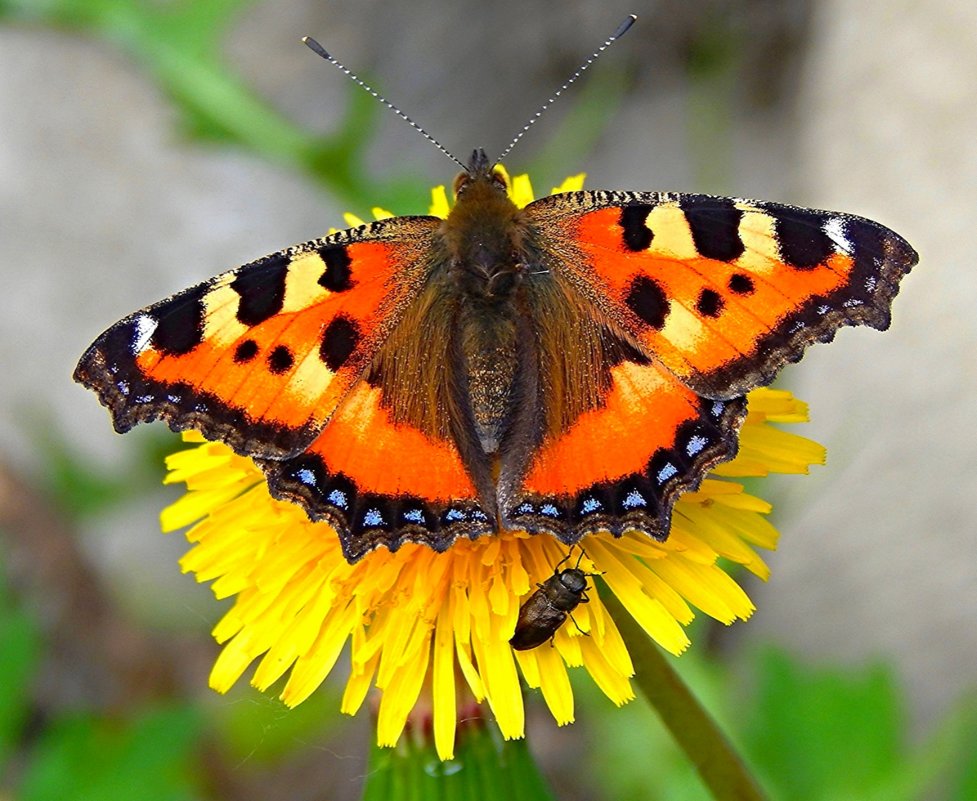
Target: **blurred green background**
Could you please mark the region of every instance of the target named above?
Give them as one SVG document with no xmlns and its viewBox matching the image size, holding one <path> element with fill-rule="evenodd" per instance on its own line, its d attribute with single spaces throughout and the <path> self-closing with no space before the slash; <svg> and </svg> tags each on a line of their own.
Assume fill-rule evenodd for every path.
<svg viewBox="0 0 977 801">
<path fill-rule="evenodd" d="M 747 584 L 759 608 L 754 620 L 728 630 L 701 625 L 679 667 L 727 729 L 776 799 L 977 799 L 977 535 L 974 527 L 977 289 L 970 253 L 977 155 L 977 10 L 954 1 L 634 2 L 314 2 L 310 0 L 0 0 L 0 351 L 4 373 L 0 398 L 0 799 L 354 799 L 360 795 L 371 737 L 369 717 L 340 718 L 338 678 L 294 712 L 244 686 L 221 698 L 205 688 L 216 649 L 207 632 L 224 608 L 176 568 L 185 543 L 158 535 L 157 511 L 176 496 L 161 487 L 162 457 L 177 441 L 156 427 L 118 438 L 92 396 L 69 382 L 74 362 L 93 337 L 120 316 L 228 267 L 323 233 L 348 210 L 366 217 L 375 204 L 406 214 L 425 210 L 430 185 L 451 182 L 454 165 L 297 41 L 311 34 L 463 158 L 477 145 L 497 154 L 547 96 L 628 12 L 639 14 L 639 24 L 525 139 L 507 162 L 511 172 L 531 171 L 538 194 L 571 173 L 587 170 L 589 187 L 719 192 L 844 210 L 873 217 L 903 233 L 921 252 L 921 265 L 904 283 L 890 332 L 846 331 L 786 372 L 781 383 L 811 402 L 814 421 L 804 432 L 829 446 L 829 465 L 811 478 L 764 483 L 759 493 L 775 502 L 783 538 L 768 585 Z M 641 701 L 615 710 L 585 679 L 577 682 L 578 724 L 557 730 L 540 703 L 531 702 L 530 743 L 559 799 L 704 799 L 704 791 Z"/>
</svg>

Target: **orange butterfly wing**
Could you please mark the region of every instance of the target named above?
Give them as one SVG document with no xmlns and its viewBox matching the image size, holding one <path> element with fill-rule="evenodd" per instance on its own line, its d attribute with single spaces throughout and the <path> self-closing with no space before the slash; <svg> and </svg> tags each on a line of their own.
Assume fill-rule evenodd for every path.
<svg viewBox="0 0 977 801">
<path fill-rule="evenodd" d="M 546 252 L 557 257 L 553 267 L 691 389 L 710 398 L 732 398 L 771 381 L 785 363 L 798 360 L 807 346 L 816 341 L 829 341 L 840 326 L 864 324 L 883 330 L 889 325 L 891 303 L 901 278 L 917 262 L 917 254 L 899 235 L 876 223 L 856 216 L 765 202 L 689 194 L 602 192 L 575 192 L 545 198 L 527 207 L 527 214 L 541 229 Z"/>
<path fill-rule="evenodd" d="M 441 552 L 459 536 L 473 537 L 494 530 L 494 524 L 478 503 L 478 493 L 452 440 L 431 438 L 410 425 L 395 422 L 383 404 L 381 390 L 364 381 L 355 386 L 320 434 L 302 455 L 283 460 L 260 460 L 273 496 L 302 504 L 313 519 L 325 519 L 336 527 L 346 558 L 353 562 L 381 544 L 395 551 L 406 541 L 422 542 Z"/>
<path fill-rule="evenodd" d="M 506 509 L 507 524 L 553 533 L 568 544 L 597 529 L 618 535 L 631 527 L 661 538 L 667 537 L 673 503 L 680 493 L 696 488 L 709 467 L 734 457 L 748 390 L 769 383 L 786 362 L 798 360 L 809 343 L 831 340 L 839 326 L 864 324 L 885 330 L 900 278 L 917 262 L 916 253 L 900 236 L 876 223 L 854 216 L 769 203 L 699 195 L 595 191 L 571 193 L 540 199 L 525 211 L 538 236 L 545 269 L 585 298 L 596 314 L 638 345 L 648 362 L 629 360 L 611 368 L 612 383 L 600 407 L 584 413 L 564 431 L 548 437 L 532 459 L 517 497 Z"/>
<path fill-rule="evenodd" d="M 745 399 L 739 398 L 723 401 L 702 399 L 654 360 L 643 364 L 627 361 L 610 368 L 612 383 L 602 407 L 583 413 L 565 433 L 544 443 L 534 458 L 522 486 L 523 493 L 509 511 L 508 524 L 534 531 L 549 531 L 569 545 L 596 530 L 606 530 L 617 536 L 629 529 L 636 529 L 663 540 L 667 537 L 672 504 L 681 493 L 696 488 L 709 467 L 733 457 L 737 450 L 737 431 L 746 411 Z"/>
<path fill-rule="evenodd" d="M 83 355 L 75 371 L 75 379 L 96 392 L 112 414 L 115 428 L 123 433 L 139 422 L 164 419 L 173 430 L 197 429 L 210 439 L 221 439 L 241 454 L 278 459 L 301 452 L 309 445 L 365 370 L 432 268 L 426 256 L 441 220 L 436 218 L 406 217 L 374 223 L 290 248 L 218 276 L 127 317 L 103 333 Z"/>
</svg>

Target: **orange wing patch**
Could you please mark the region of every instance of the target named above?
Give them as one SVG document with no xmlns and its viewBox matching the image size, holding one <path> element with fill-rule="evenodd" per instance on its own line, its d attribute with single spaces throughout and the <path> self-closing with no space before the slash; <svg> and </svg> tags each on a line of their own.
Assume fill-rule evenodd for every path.
<svg viewBox="0 0 977 801">
<path fill-rule="evenodd" d="M 583 413 L 565 434 L 544 443 L 531 464 L 523 486 L 523 495 L 510 505 L 508 524 L 535 532 L 548 530 L 569 545 L 596 530 L 607 530 L 618 536 L 628 529 L 638 529 L 663 539 L 667 534 L 672 506 L 679 493 L 694 489 L 710 466 L 734 457 L 737 446 L 736 434 L 745 412 L 745 400 L 711 401 L 699 397 L 657 363 L 622 362 L 611 369 L 612 385 L 602 408 Z"/>
<path fill-rule="evenodd" d="M 82 357 L 75 378 L 96 391 L 112 413 L 116 429 L 124 432 L 139 422 L 164 418 L 173 430 L 197 429 L 210 438 L 221 439 L 241 454 L 279 458 L 299 452 L 309 444 L 362 373 L 421 284 L 431 265 L 425 257 L 439 221 L 433 218 L 400 218 L 343 232 L 282 251 L 219 276 L 128 317 L 105 332 Z"/>
<path fill-rule="evenodd" d="M 346 558 L 353 562 L 381 543 L 394 551 L 405 541 L 422 542 L 442 552 L 459 536 L 477 536 L 495 528 L 477 502 L 477 492 L 452 441 L 432 439 L 407 424 L 396 424 L 381 403 L 381 390 L 361 381 L 341 404 L 330 422 L 303 454 L 286 460 L 261 460 L 271 491 L 277 497 L 302 504 L 313 519 L 327 519 L 338 530 Z"/>
<path fill-rule="evenodd" d="M 674 373 L 698 393 L 712 398 L 732 398 L 770 381 L 785 363 L 799 359 L 807 345 L 817 341 L 829 341 L 841 325 L 866 324 L 883 330 L 889 325 L 889 307 L 899 280 L 916 262 L 916 254 L 901 237 L 876 223 L 858 217 L 775 204 L 698 195 L 591 192 L 544 198 L 526 209 L 548 231 L 562 232 L 547 251 L 572 254 L 555 266 Z"/>
</svg>

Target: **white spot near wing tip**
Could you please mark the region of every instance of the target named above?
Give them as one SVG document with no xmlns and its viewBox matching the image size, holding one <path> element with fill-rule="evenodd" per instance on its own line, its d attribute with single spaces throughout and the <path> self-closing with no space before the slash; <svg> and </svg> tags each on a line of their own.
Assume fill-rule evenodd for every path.
<svg viewBox="0 0 977 801">
<path fill-rule="evenodd" d="M 146 314 L 140 314 L 133 322 L 133 333 L 131 345 L 133 354 L 138 355 L 142 353 L 149 345 L 152 336 L 158 325 L 158 320 Z"/>
<path fill-rule="evenodd" d="M 830 217 L 823 225 L 822 230 L 835 244 L 839 251 L 849 255 L 853 254 L 853 246 L 846 232 L 846 225 L 845 220 L 841 217 Z"/>
</svg>

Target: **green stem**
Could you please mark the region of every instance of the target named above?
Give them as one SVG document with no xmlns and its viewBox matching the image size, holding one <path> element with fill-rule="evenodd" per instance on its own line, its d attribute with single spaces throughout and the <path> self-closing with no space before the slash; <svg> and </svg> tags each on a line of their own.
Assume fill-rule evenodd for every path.
<svg viewBox="0 0 977 801">
<path fill-rule="evenodd" d="M 373 745 L 362 801 L 505 801 L 553 801 L 553 796 L 534 762 L 525 740 L 505 741 L 492 723 L 471 721 L 458 729 L 456 755 L 451 761 L 441 762 L 430 739 L 429 732 L 407 731 L 396 748 L 380 748 Z"/>
<path fill-rule="evenodd" d="M 634 679 L 642 693 L 655 710 L 678 744 L 695 766 L 702 780 L 717 801 L 766 801 L 767 797 L 716 723 L 698 701 L 668 662 L 664 654 L 650 639 L 611 592 L 601 597 L 626 643 L 636 669 Z"/>
</svg>

